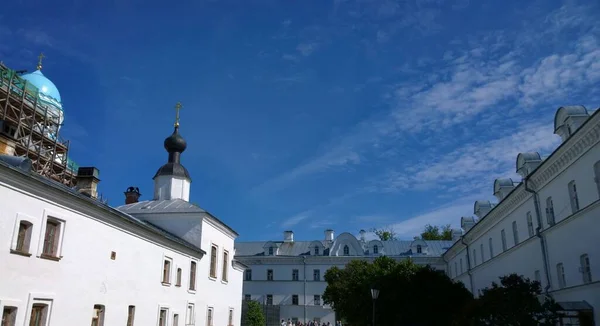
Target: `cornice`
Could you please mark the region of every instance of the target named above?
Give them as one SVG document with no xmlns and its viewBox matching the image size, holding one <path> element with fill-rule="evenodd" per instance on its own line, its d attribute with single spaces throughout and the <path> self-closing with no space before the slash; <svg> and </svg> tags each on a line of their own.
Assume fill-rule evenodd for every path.
<svg viewBox="0 0 600 326">
<path fill-rule="evenodd" d="M 344 265 L 354 260 L 371 261 L 375 260 L 378 257 L 372 256 L 303 256 L 307 259 L 304 260 L 302 256 L 236 256 L 235 259 L 247 265 L 301 265 L 305 263 L 308 265 L 320 265 L 324 264 L 339 265 Z M 413 256 L 387 256 L 390 258 L 397 260 L 412 259 L 415 263 L 424 265 L 443 264 L 445 263 L 441 257 Z"/>
</svg>

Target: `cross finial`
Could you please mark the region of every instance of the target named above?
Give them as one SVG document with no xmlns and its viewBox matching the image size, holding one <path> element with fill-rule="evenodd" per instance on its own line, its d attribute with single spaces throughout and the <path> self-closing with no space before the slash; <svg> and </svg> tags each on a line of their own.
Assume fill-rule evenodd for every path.
<svg viewBox="0 0 600 326">
<path fill-rule="evenodd" d="M 43 53 L 40 53 L 40 55 L 38 57 L 39 60 L 38 61 L 37 70 L 41 70 L 42 68 L 42 61 L 45 57 Z"/>
<path fill-rule="evenodd" d="M 179 127 L 180 113 L 181 108 L 183 107 L 181 103 L 180 102 L 176 102 L 178 103 L 175 105 L 176 114 L 176 118 L 174 126 L 177 127 Z"/>
</svg>

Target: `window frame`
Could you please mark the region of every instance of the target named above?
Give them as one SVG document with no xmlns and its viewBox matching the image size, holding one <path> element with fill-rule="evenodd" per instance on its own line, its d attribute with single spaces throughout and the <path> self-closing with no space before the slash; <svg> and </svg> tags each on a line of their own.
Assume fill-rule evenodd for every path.
<svg viewBox="0 0 600 326">
<path fill-rule="evenodd" d="M 190 263 L 189 279 L 188 290 L 189 291 L 193 293 L 197 290 L 197 268 L 198 264 L 196 260 L 191 260 Z"/>
<path fill-rule="evenodd" d="M 273 305 L 273 295 L 271 294 L 267 294 L 266 297 L 266 305 Z"/>
<path fill-rule="evenodd" d="M 534 226 L 531 212 L 527 212 L 526 215 L 527 224 L 528 228 L 528 234 L 530 238 L 534 236 L 535 234 L 535 230 Z"/>
<path fill-rule="evenodd" d="M 562 262 L 556 264 L 557 273 L 558 285 L 559 289 L 562 289 L 566 287 L 566 279 L 564 271 L 564 265 Z"/>
<path fill-rule="evenodd" d="M 228 310 L 228 326 L 233 326 L 234 314 L 234 308 L 231 308 L 231 306 Z"/>
<path fill-rule="evenodd" d="M 314 252 L 313 250 L 315 256 L 319 256 L 320 254 L 320 250 L 319 246 L 315 246 L 314 248 Z"/>
<path fill-rule="evenodd" d="M 593 280 L 591 270 L 591 264 L 590 259 L 588 254 L 586 253 L 587 254 L 582 254 L 580 257 L 580 271 L 582 274 L 582 280 L 584 284 L 587 284 L 592 283 Z"/>
<path fill-rule="evenodd" d="M 182 268 L 178 267 L 176 270 L 176 281 L 175 286 L 177 287 L 181 287 L 182 279 Z"/>
<path fill-rule="evenodd" d="M 224 249 L 223 252 L 223 261 L 221 280 L 226 283 L 228 282 L 228 275 L 229 255 L 229 251 L 228 251 Z"/>
<path fill-rule="evenodd" d="M 207 309 L 206 322 L 206 326 L 213 326 L 214 324 L 214 308 L 212 307 L 208 307 Z"/>
<path fill-rule="evenodd" d="M 215 244 L 211 244 L 210 260 L 209 271 L 209 278 L 213 280 L 217 280 L 218 266 L 218 246 Z"/>
<path fill-rule="evenodd" d="M 45 294 L 39 293 L 29 293 L 29 302 L 27 305 L 25 320 L 25 325 L 30 325 L 33 316 L 33 312 L 34 308 L 38 307 L 42 307 L 42 319 L 38 325 L 42 326 L 46 326 L 50 325 L 51 316 L 53 309 L 54 297 L 49 297 Z"/>
<path fill-rule="evenodd" d="M 192 302 L 187 302 L 186 306 L 185 325 L 195 325 L 196 317 L 195 304 Z"/>
<path fill-rule="evenodd" d="M 556 224 L 556 220 L 554 210 L 553 201 L 552 196 L 550 196 L 546 198 L 546 221 L 549 226 L 553 226 Z"/>
<path fill-rule="evenodd" d="M 571 207 L 572 214 L 574 214 L 580 210 L 581 208 L 579 201 L 577 190 L 577 185 L 575 181 L 576 180 L 571 180 L 568 185 L 569 192 L 569 196 Z"/>
<path fill-rule="evenodd" d="M 39 235 L 38 252 L 37 257 L 44 259 L 59 261 L 62 257 L 62 253 L 64 236 L 66 232 L 66 221 L 58 217 L 59 215 L 45 209 L 44 214 L 42 221 L 42 229 Z M 48 230 L 47 230 L 49 222 L 56 225 L 58 231 L 58 235 L 55 232 L 52 244 L 53 252 L 51 253 L 46 252 L 46 237 Z"/>
<path fill-rule="evenodd" d="M 519 239 L 520 240 L 519 236 L 518 227 L 517 221 L 513 221 L 512 223 L 512 227 L 513 235 L 514 246 L 518 245 L 520 243 Z"/>
<path fill-rule="evenodd" d="M 504 253 L 507 249 L 508 250 L 507 242 L 506 238 L 505 229 L 502 229 L 501 231 L 501 235 L 502 249 Z"/>
<path fill-rule="evenodd" d="M 169 308 L 164 306 L 160 306 L 159 308 L 157 322 L 158 320 L 158 326 L 168 326 L 169 320 Z M 163 311 L 164 313 L 164 318 L 163 315 Z"/>
<path fill-rule="evenodd" d="M 164 254 L 162 262 L 161 277 L 161 284 L 165 286 L 170 286 L 171 284 L 172 273 L 173 267 L 173 260 L 172 258 L 165 255 Z"/>
<path fill-rule="evenodd" d="M 480 249 L 481 263 L 484 263 L 485 261 L 484 245 L 482 242 L 480 245 Z"/>
<path fill-rule="evenodd" d="M 19 214 L 17 217 L 14 233 L 14 239 L 11 245 L 11 253 L 29 257 L 31 256 L 31 244 L 34 225 L 31 221 L 25 218 Z M 22 233 L 22 225 L 24 229 Z"/>
<path fill-rule="evenodd" d="M 313 297 L 313 304 L 316 306 L 321 306 L 321 295 L 317 294 L 316 293 Z"/>
<path fill-rule="evenodd" d="M 299 295 L 295 294 L 293 294 L 291 299 L 292 299 L 291 305 L 299 305 Z"/>
<path fill-rule="evenodd" d="M 378 245 L 374 244 L 376 245 L 373 245 L 373 254 L 375 255 L 379 254 L 379 249 Z"/>
<path fill-rule="evenodd" d="M 320 271 L 322 270 L 319 269 L 313 269 L 313 281 L 321 281 L 321 275 Z"/>
<path fill-rule="evenodd" d="M 2 314 L 0 317 L 0 322 L 2 326 L 16 326 L 16 322 L 18 313 L 19 313 L 19 309 L 17 305 L 13 306 L 8 304 L 2 306 Z M 6 317 L 11 318 L 5 320 Z M 8 314 L 7 316 L 7 312 L 8 310 Z"/>
<path fill-rule="evenodd" d="M 267 269 L 267 271 L 266 275 L 267 281 L 273 281 L 274 279 L 274 273 L 273 269 Z"/>
<path fill-rule="evenodd" d="M 416 248 L 416 253 L 421 254 L 422 252 L 422 247 L 421 245 L 417 245 Z"/>
<path fill-rule="evenodd" d="M 490 254 L 490 259 L 494 258 L 494 252 L 493 243 L 493 239 L 494 238 L 490 237 L 489 236 L 488 243 Z"/>
<path fill-rule="evenodd" d="M 299 269 L 292 269 L 292 281 L 299 281 Z M 268 277 L 268 272 L 267 275 L 267 280 L 269 280 Z"/>
<path fill-rule="evenodd" d="M 128 314 L 126 326 L 133 326 L 135 321 L 135 305 L 129 305 L 128 308 Z"/>
<path fill-rule="evenodd" d="M 95 315 L 98 310 L 97 317 L 92 315 L 92 321 L 91 325 L 94 326 L 104 326 L 105 316 L 105 306 L 100 304 L 96 304 L 92 307 Z M 96 322 L 94 324 L 94 322 L 96 318 Z"/>
<path fill-rule="evenodd" d="M 244 274 L 244 281 L 252 281 L 252 269 L 248 268 L 249 269 L 245 269 Z"/>
<path fill-rule="evenodd" d="M 350 250 L 348 245 L 344 245 L 343 250 L 343 256 L 349 256 L 350 254 Z"/>
</svg>

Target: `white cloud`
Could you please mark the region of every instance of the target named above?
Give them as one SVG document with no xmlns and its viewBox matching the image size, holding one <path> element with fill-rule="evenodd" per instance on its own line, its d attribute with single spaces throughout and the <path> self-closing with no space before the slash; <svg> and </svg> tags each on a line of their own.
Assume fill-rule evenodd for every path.
<svg viewBox="0 0 600 326">
<path fill-rule="evenodd" d="M 281 225 L 283 229 L 287 229 L 292 227 L 307 219 L 310 215 L 310 211 L 306 211 L 295 215 L 284 220 Z"/>
<path fill-rule="evenodd" d="M 302 43 L 297 46 L 297 51 L 304 56 L 309 56 L 317 49 L 318 45 L 317 43 Z"/>
</svg>

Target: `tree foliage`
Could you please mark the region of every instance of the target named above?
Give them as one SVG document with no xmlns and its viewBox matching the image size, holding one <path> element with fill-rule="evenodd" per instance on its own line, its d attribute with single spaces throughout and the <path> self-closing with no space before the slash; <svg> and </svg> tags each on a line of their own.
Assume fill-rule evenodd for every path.
<svg viewBox="0 0 600 326">
<path fill-rule="evenodd" d="M 379 257 L 372 263 L 357 260 L 351 262 L 343 269 L 333 267 L 326 272 L 325 279 L 328 284 L 323 296 L 324 303 L 332 305 L 338 315 L 345 319 L 350 325 L 370 325 L 372 316 L 372 299 L 369 290 L 374 287 L 380 289 L 379 297 L 376 301 L 376 325 L 409 325 L 438 326 L 451 325 L 455 313 L 460 312 L 467 303 L 473 300 L 471 295 L 461 283 L 456 283 L 449 279 L 444 273 L 428 267 L 421 267 L 416 265 L 410 260 L 404 260 L 399 262 L 387 257 Z"/>
<path fill-rule="evenodd" d="M 492 325 L 521 326 L 556 325 L 558 317 L 557 312 L 560 308 L 556 302 L 551 298 L 546 296 L 542 296 L 542 290 L 539 282 L 530 280 L 516 274 L 511 274 L 506 276 L 500 277 L 500 284 L 492 283 L 491 287 L 482 290 L 482 295 L 472 304 L 466 307 L 465 317 L 466 315 L 469 322 L 461 322 L 460 325 L 471 325 L 475 326 Z"/>
<path fill-rule="evenodd" d="M 246 316 L 245 325 L 254 326 L 264 326 L 265 324 L 265 317 L 259 303 L 255 301 L 248 301 L 247 304 L 248 305 L 247 310 Z"/>
<path fill-rule="evenodd" d="M 450 224 L 439 226 L 435 226 L 428 224 L 424 227 L 423 231 L 419 237 L 424 240 L 452 240 L 452 230 Z"/>
<path fill-rule="evenodd" d="M 390 227 L 384 227 L 380 229 L 379 229 L 374 228 L 370 230 L 382 241 L 385 241 L 396 240 L 396 234 L 394 230 Z"/>
</svg>

